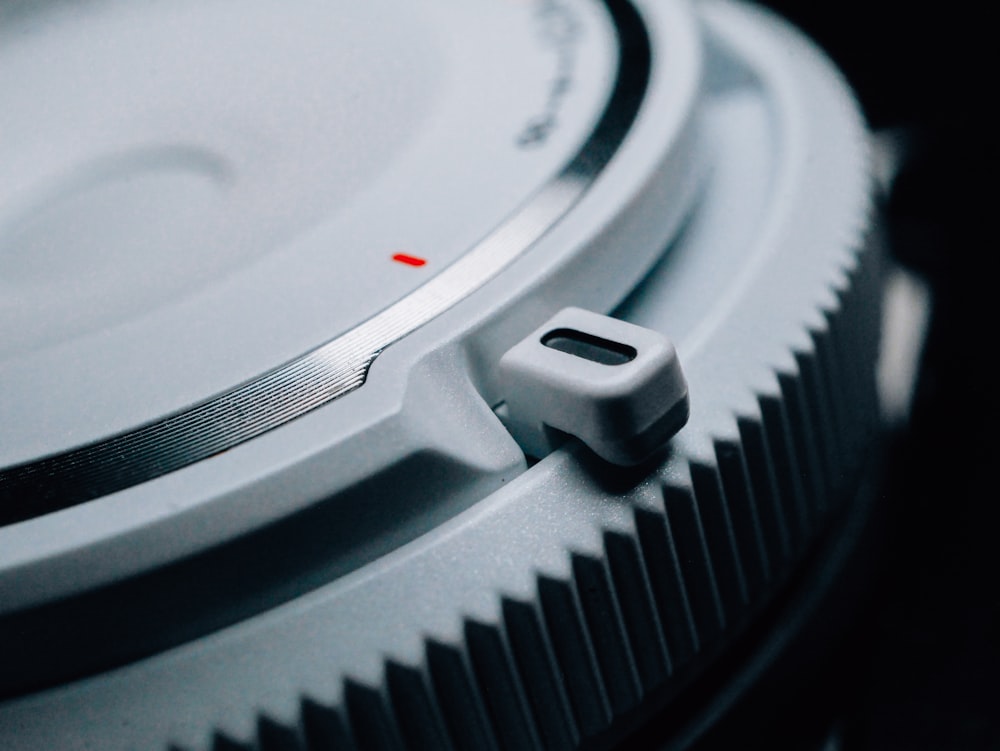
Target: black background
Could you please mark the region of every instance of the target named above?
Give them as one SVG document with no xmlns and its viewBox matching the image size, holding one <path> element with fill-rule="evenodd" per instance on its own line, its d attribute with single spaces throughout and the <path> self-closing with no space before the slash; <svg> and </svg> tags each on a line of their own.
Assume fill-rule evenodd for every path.
<svg viewBox="0 0 1000 751">
<path fill-rule="evenodd" d="M 1000 252 L 994 220 L 997 199 L 996 116 L 991 112 L 998 94 L 997 38 L 984 14 L 969 3 L 811 2 L 783 0 L 769 4 L 816 39 L 841 67 L 858 93 L 871 127 L 898 131 L 907 147 L 888 207 L 895 257 L 930 283 L 933 295 L 933 311 L 909 427 L 891 436 L 889 473 L 884 494 L 885 524 L 866 592 L 852 626 L 790 694 L 777 701 L 752 734 L 705 738 L 704 748 L 726 747 L 850 751 L 893 749 L 1000 749 L 1000 517 L 995 510 L 1000 500 L 1000 392 L 993 352 L 1000 344 L 997 328 L 1000 288 L 990 258 Z"/>
</svg>

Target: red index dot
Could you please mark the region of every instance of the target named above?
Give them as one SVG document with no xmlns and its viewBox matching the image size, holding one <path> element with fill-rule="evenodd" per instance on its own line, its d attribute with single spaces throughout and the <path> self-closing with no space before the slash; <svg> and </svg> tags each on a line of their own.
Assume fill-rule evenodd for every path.
<svg viewBox="0 0 1000 751">
<path fill-rule="evenodd" d="M 397 262 L 416 267 L 424 266 L 427 262 L 426 259 L 419 257 L 403 253 L 397 253 L 392 256 L 392 260 Z"/>
</svg>

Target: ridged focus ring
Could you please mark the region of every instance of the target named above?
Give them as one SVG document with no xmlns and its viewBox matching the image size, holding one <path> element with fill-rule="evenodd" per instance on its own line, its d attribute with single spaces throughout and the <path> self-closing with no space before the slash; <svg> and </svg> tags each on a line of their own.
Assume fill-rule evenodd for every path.
<svg viewBox="0 0 1000 751">
<path fill-rule="evenodd" d="M 648 466 L 586 489 L 618 498 L 615 524 L 597 524 L 598 547 L 566 551 L 563 575 L 546 572 L 534 576 L 534 597 L 497 595 L 499 619 L 488 621 L 474 616 L 464 617 L 458 638 L 428 637 L 423 641 L 423 659 L 417 665 L 386 658 L 380 683 L 344 677 L 341 698 L 333 703 L 319 696 L 303 696 L 295 723 L 259 716 L 255 740 L 241 742 L 219 730 L 211 746 L 217 751 L 290 751 L 412 749 L 573 749 L 602 738 L 653 694 L 662 702 L 675 694 L 745 628 L 752 616 L 773 599 L 855 491 L 878 424 L 873 368 L 878 332 L 872 321 L 880 296 L 877 252 L 860 252 L 856 266 L 836 292 L 837 306 L 821 311 L 825 327 L 807 330 L 812 346 L 794 353 L 797 369 L 775 373 L 776 390 L 757 395 L 758 414 L 737 417 L 739 438 L 714 440 L 714 461 L 704 462 L 673 455 L 646 480 L 639 479 Z M 677 466 L 686 467 L 686 481 L 678 482 Z M 573 479 L 588 482 L 584 473 Z"/>
</svg>

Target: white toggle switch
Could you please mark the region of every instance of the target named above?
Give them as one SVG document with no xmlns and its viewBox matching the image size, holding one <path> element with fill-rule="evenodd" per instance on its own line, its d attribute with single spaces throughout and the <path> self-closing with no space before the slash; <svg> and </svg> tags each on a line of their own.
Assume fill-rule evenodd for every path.
<svg viewBox="0 0 1000 751">
<path fill-rule="evenodd" d="M 503 419 L 526 453 L 539 457 L 549 453 L 560 439 L 557 431 L 577 437 L 601 457 L 614 464 L 629 465 L 641 462 L 673 436 L 686 422 L 689 412 L 687 386 L 674 347 L 666 337 L 654 331 L 578 308 L 566 308 L 504 354 L 499 363 L 501 381 L 506 403 Z"/>
</svg>

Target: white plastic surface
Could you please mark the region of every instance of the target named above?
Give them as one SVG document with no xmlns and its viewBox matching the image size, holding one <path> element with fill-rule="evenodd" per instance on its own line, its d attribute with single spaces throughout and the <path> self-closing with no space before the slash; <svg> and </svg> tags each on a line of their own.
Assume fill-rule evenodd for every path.
<svg viewBox="0 0 1000 751">
<path fill-rule="evenodd" d="M 235 7 L 225 0 L 143 4 L 114 0 L 71 7 L 60 3 L 21 4 L 0 23 L 0 311 L 0 467 L 17 464 L 126 431 L 234 387 L 321 345 L 395 302 L 445 269 L 525 201 L 571 157 L 600 114 L 615 72 L 609 21 L 597 4 L 569 4 L 548 21 L 529 4 L 504 2 L 419 4 L 252 1 Z M 545 111 L 559 75 L 569 80 L 544 141 L 524 143 L 524 133 Z M 426 261 L 420 268 L 392 260 L 400 252 Z"/>
<path fill-rule="evenodd" d="M 423 450 L 439 451 L 465 464 L 472 440 L 491 448 L 511 439 L 499 421 L 485 422 L 479 412 L 497 401 L 496 361 L 513 343 L 563 306 L 585 304 L 600 311 L 612 308 L 649 269 L 693 205 L 704 181 L 707 156 L 697 130 L 701 56 L 695 19 L 685 3 L 669 3 L 644 12 L 656 59 L 641 111 L 619 151 L 569 215 L 549 229 L 535 245 L 478 292 L 379 354 L 362 388 L 281 428 L 185 469 L 69 509 L 0 529 L 0 608 L 15 609 L 121 579 L 234 538 L 310 506 Z M 300 302 L 297 294 L 267 303 L 271 279 L 265 275 L 240 302 L 258 316 L 263 328 L 246 327 L 238 316 L 206 314 L 160 341 L 147 326 L 160 319 L 154 310 L 132 326 L 112 327 L 98 337 L 139 336 L 140 349 L 125 347 L 109 381 L 103 380 L 109 359 L 95 356 L 91 339 L 77 341 L 80 351 L 62 362 L 79 363 L 82 381 L 54 368 L 40 370 L 21 401 L 9 390 L 1 392 L 0 450 L 7 461 L 80 439 L 72 424 L 95 436 L 111 426 L 103 417 L 129 427 L 139 411 L 158 415 L 169 395 L 160 392 L 165 381 L 174 396 L 191 386 L 185 398 L 194 398 L 211 363 L 197 358 L 145 355 L 166 340 L 190 342 L 216 325 L 239 336 L 213 352 L 212 363 L 233 362 L 247 352 L 301 351 L 271 329 L 270 316 Z M 559 62 L 537 23 L 547 4 L 525 7 L 500 1 L 494 11 L 505 19 L 512 13 L 525 24 L 525 38 L 481 30 L 484 10 L 457 10 L 447 23 L 474 25 L 476 32 L 449 36 L 448 43 L 474 45 L 479 31 L 491 39 L 484 48 L 463 50 L 475 59 L 495 43 L 508 51 L 483 62 L 506 82 L 498 90 L 516 97 L 522 109 L 501 118 L 518 134 L 527 110 L 525 90 L 510 89 L 507 55 L 521 44 L 540 44 L 534 55 L 518 55 L 509 65 L 525 66 L 543 104 Z M 441 170 L 490 183 L 493 172 L 524 169 L 523 181 L 551 178 L 558 160 L 533 151 L 507 161 L 477 129 L 462 129 L 445 120 L 435 125 L 441 149 L 428 155 L 420 175 L 439 189 L 449 184 Z M 566 138 L 574 147 L 591 126 L 614 71 L 607 66 L 614 48 L 611 21 L 598 6 L 558 3 L 582 14 L 580 43 L 593 50 L 579 60 L 582 89 L 577 111 L 566 110 Z M 444 235 L 466 226 L 466 203 L 491 213 L 482 193 L 456 189 L 447 205 L 419 188 L 412 171 L 395 173 L 400 191 L 434 203 L 420 219 Z M 490 483 L 508 480 L 519 462 L 503 450 L 495 462 L 474 460 Z M 442 400 L 459 407 L 446 447 L 426 427 L 438 425 Z M 477 99 L 468 88 L 453 101 L 457 121 L 489 114 L 469 104 Z M 410 203 L 387 201 L 365 230 L 388 231 L 396 222 L 385 219 L 385 206 L 410 212 Z M 454 56 L 448 81 L 470 87 L 467 57 Z M 454 149 L 474 151 L 492 167 L 469 174 Z M 430 400 L 409 385 L 418 372 L 429 383 L 439 383 L 443 394 Z M 122 378 L 149 397 L 133 402 L 130 389 L 115 388 Z M 53 397 L 34 411 L 28 409 L 31 393 Z M 15 380 L 28 375 L 7 363 L 0 373 Z M 325 305 L 342 302 L 325 286 L 320 297 Z M 300 272 L 297 282 L 313 286 L 322 277 Z M 426 269 L 392 264 L 403 275 Z M 475 499 L 457 487 L 455 496 L 470 504 Z M 253 263 L 239 273 L 259 274 L 261 266 Z M 550 144 L 563 156 L 561 136 Z"/>
<path fill-rule="evenodd" d="M 673 346 L 664 334 L 578 308 L 566 308 L 508 351 L 499 361 L 500 374 L 505 390 L 508 427 L 527 453 L 542 457 L 554 449 L 552 428 L 577 437 L 608 462 L 626 465 L 638 464 L 663 445 L 687 419 L 687 386 Z M 561 332 L 582 335 L 580 341 L 595 340 L 597 348 L 611 344 L 622 354 L 614 363 L 601 362 L 547 345 L 548 338 Z"/>
</svg>

